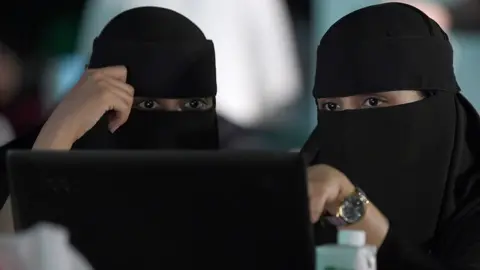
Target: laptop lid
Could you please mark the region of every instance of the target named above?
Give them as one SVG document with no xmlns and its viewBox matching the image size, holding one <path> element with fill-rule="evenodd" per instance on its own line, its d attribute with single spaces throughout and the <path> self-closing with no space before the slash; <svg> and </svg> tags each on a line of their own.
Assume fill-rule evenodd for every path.
<svg viewBox="0 0 480 270">
<path fill-rule="evenodd" d="M 71 232 L 71 241 L 96 269 L 192 269 L 196 268 L 217 269 L 313 269 L 313 242 L 309 217 L 304 162 L 297 153 L 236 152 L 218 151 L 213 152 L 125 151 L 75 151 L 63 152 L 19 151 L 8 152 L 8 166 L 15 225 L 17 229 L 27 228 L 40 221 L 49 221 L 65 226 Z"/>
</svg>

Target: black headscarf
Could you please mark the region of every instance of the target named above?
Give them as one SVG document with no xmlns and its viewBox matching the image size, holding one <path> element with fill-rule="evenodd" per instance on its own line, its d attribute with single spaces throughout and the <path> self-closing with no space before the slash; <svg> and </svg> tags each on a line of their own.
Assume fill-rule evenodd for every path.
<svg viewBox="0 0 480 270">
<path fill-rule="evenodd" d="M 206 39 L 201 30 L 192 22 L 181 14 L 167 9 L 155 7 L 140 7 L 123 12 L 109 22 L 94 42 L 89 68 L 98 68 L 117 65 L 127 66 L 127 82 L 135 88 L 135 97 L 162 98 L 201 98 L 216 97 L 216 81 L 215 56 L 213 42 Z M 113 134 L 109 133 L 107 117 L 102 118 L 97 125 L 74 145 L 75 148 L 152 149 L 218 149 L 217 115 L 214 108 L 204 111 L 171 112 L 161 111 L 141 111 L 133 109 L 127 122 Z"/>
<path fill-rule="evenodd" d="M 424 246 L 430 249 L 447 222 L 462 218 L 476 210 L 466 204 L 477 205 L 468 197 L 476 192 L 475 164 L 479 148 L 480 121 L 477 113 L 470 104 L 461 94 L 454 75 L 452 47 L 447 36 L 435 22 L 416 8 L 404 4 L 390 3 L 367 7 L 353 12 L 338 20 L 325 34 L 318 47 L 317 69 L 313 94 L 315 98 L 340 97 L 379 92 L 401 90 L 418 90 L 431 91 L 433 95 L 417 102 L 392 107 L 334 112 L 317 111 L 318 124 L 301 151 L 310 165 L 324 163 L 338 168 L 356 185 L 363 189 L 371 200 L 390 220 L 391 228 L 401 237 L 418 246 Z M 317 244 L 333 241 L 332 228 L 316 226 Z"/>
</svg>

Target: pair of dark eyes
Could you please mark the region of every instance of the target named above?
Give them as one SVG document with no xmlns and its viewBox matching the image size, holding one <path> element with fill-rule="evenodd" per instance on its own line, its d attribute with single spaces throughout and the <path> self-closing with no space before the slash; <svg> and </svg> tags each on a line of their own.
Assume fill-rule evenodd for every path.
<svg viewBox="0 0 480 270">
<path fill-rule="evenodd" d="M 341 110 L 341 109 L 340 105 L 334 102 L 330 101 L 327 101 L 320 104 L 319 105 L 319 109 L 321 110 L 330 111 L 334 111 Z M 367 98 L 362 105 L 362 106 L 369 107 L 376 107 L 382 104 L 385 101 L 380 100 L 379 98 L 371 97 L 369 98 Z"/>
<path fill-rule="evenodd" d="M 206 100 L 202 99 L 190 99 L 186 100 L 183 100 L 179 101 L 179 108 L 182 110 L 205 110 L 209 109 L 209 104 Z M 143 100 L 135 104 L 135 107 L 142 110 L 162 110 L 162 105 L 156 100 L 153 99 L 149 100 Z"/>
</svg>

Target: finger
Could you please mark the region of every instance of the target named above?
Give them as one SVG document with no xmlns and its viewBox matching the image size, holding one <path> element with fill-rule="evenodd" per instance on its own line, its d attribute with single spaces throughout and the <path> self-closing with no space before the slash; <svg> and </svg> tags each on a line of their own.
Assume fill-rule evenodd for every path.
<svg viewBox="0 0 480 270">
<path fill-rule="evenodd" d="M 310 215 L 310 219 L 313 225 L 314 224 L 320 219 L 321 212 L 320 214 L 316 208 L 315 209 L 316 204 L 317 204 L 315 199 L 310 199 L 309 204 L 310 210 L 309 208 Z"/>
<path fill-rule="evenodd" d="M 127 76 L 127 70 L 125 66 L 112 66 L 103 68 L 95 69 L 88 69 L 88 71 L 86 72 L 92 73 L 99 72 L 109 77 L 111 77 L 119 80 L 123 82 L 126 82 Z"/>
<path fill-rule="evenodd" d="M 108 110 L 112 110 L 111 98 L 121 98 L 123 101 L 131 106 L 133 103 L 133 96 L 130 90 L 123 89 L 129 86 L 115 79 L 111 78 L 105 78 L 98 83 L 102 92 L 100 94 L 106 95 L 103 98 L 107 101 Z"/>
<path fill-rule="evenodd" d="M 117 79 L 109 77 L 107 77 L 102 80 L 106 82 L 111 86 L 109 87 L 117 88 L 124 91 L 123 92 L 128 96 L 133 98 L 134 94 L 134 88 L 130 85 Z"/>
<path fill-rule="evenodd" d="M 119 81 L 112 78 L 106 79 L 99 82 L 101 98 L 105 101 L 105 112 L 112 111 L 112 117 L 109 117 L 109 128 L 112 133 L 114 132 L 127 121 L 130 114 L 131 108 L 133 104 L 133 96 L 128 92 L 118 87 L 117 86 Z"/>
<path fill-rule="evenodd" d="M 308 178 L 307 185 L 307 189 L 309 198 L 317 197 L 316 196 L 320 191 L 321 193 L 321 183 L 318 183 L 318 181 L 315 181 L 315 179 L 312 175 L 310 168 L 308 168 L 307 175 L 307 180 Z"/>
<path fill-rule="evenodd" d="M 131 104 L 130 102 L 126 102 L 124 99 L 119 96 L 118 95 L 112 104 L 111 110 L 113 110 L 113 115 L 109 120 L 109 129 L 112 134 L 127 121 L 129 117 L 131 110 Z"/>
<path fill-rule="evenodd" d="M 311 198 L 310 201 L 310 211 L 311 219 L 312 223 L 316 223 L 320 218 L 323 213 L 325 208 L 325 204 L 327 200 L 327 196 L 323 195 L 325 196 L 320 196 Z"/>
</svg>

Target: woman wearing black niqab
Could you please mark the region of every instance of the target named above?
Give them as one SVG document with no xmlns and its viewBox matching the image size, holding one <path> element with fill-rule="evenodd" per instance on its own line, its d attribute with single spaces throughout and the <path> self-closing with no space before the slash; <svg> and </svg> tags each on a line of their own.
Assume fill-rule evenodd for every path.
<svg viewBox="0 0 480 270">
<path fill-rule="evenodd" d="M 52 134 L 68 133 L 57 129 L 67 126 L 64 122 L 74 119 L 79 122 L 76 126 L 90 130 L 75 143 L 72 148 L 153 149 L 218 149 L 218 134 L 215 107 L 216 84 L 214 51 L 213 44 L 194 23 L 182 15 L 170 10 L 156 7 L 142 7 L 129 10 L 118 15 L 109 22 L 95 40 L 88 70 L 85 75 L 55 110 L 37 139 L 37 145 L 44 140 L 51 141 Z M 91 124 L 82 127 L 84 121 L 90 121 L 103 115 L 96 115 L 95 108 L 104 105 L 110 111 L 91 128 Z M 93 110 L 83 113 L 81 106 L 89 106 L 84 104 L 77 105 L 82 98 L 88 102 L 96 102 Z M 116 117 L 125 118 L 112 129 Z M 90 88 L 99 88 L 91 93 L 87 93 Z M 97 103 L 105 99 L 110 99 L 105 103 Z M 133 93 L 133 102 L 129 96 Z M 101 91 L 106 94 L 99 96 Z M 83 114 L 79 120 L 78 114 Z"/>
<path fill-rule="evenodd" d="M 41 131 L 37 129 L 27 136 L 18 139 L 0 149 L 0 156 L 3 160 L 0 164 L 0 206 L 4 203 L 8 195 L 5 163 L 6 153 L 8 149 L 31 149 L 36 139 L 36 148 L 41 149 L 176 149 L 218 149 L 218 140 L 217 117 L 215 109 L 216 81 L 215 54 L 213 44 L 194 23 L 182 15 L 170 10 L 156 7 L 140 7 L 123 12 L 109 22 L 94 43 L 88 71 L 82 79 L 58 106 Z M 121 109 L 129 113 L 128 120 L 114 132 L 109 125 L 115 113 L 115 102 L 107 103 L 120 96 L 132 105 Z M 96 95 L 99 84 L 104 87 L 101 89 L 121 94 L 108 96 L 107 102 Z M 98 106 L 106 106 L 113 111 L 106 112 Z M 104 73 L 112 73 L 121 79 L 115 78 Z M 78 134 L 72 135 L 72 130 L 77 130 Z M 90 126 L 86 127 L 84 122 L 89 122 Z M 133 98 L 129 91 L 134 92 Z"/>
<path fill-rule="evenodd" d="M 318 46 L 317 70 L 313 93 L 318 107 L 318 123 L 301 152 L 308 162 L 312 215 L 314 222 L 326 210 L 315 227 L 316 244 L 334 241 L 336 229 L 358 229 L 366 231 L 368 242 L 378 246 L 378 269 L 480 269 L 480 177 L 478 163 L 480 146 L 477 138 L 480 134 L 480 120 L 478 114 L 460 92 L 453 70 L 453 53 L 448 37 L 436 23 L 416 8 L 404 4 L 390 3 L 368 7 L 352 12 L 335 23 L 326 33 Z M 347 204 L 357 202 L 360 207 Z"/>
</svg>

